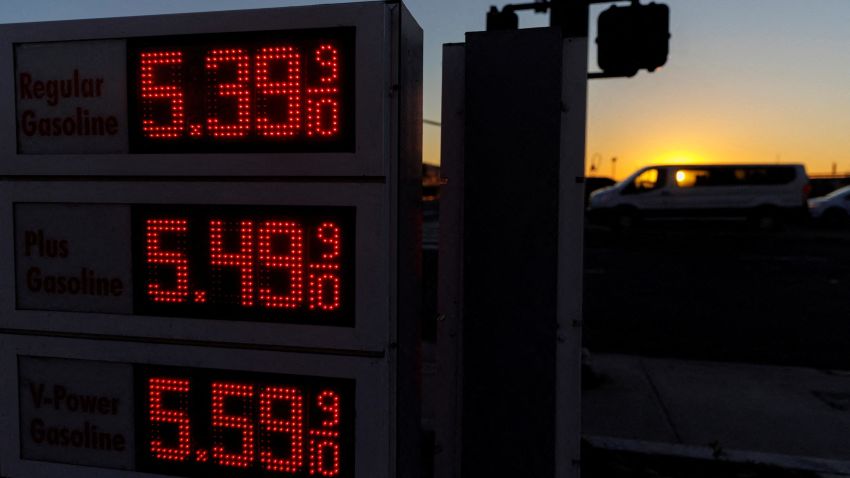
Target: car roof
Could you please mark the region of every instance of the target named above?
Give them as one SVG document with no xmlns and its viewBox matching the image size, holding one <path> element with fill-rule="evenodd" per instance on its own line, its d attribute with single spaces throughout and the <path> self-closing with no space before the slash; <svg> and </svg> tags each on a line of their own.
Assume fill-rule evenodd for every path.
<svg viewBox="0 0 850 478">
<path fill-rule="evenodd" d="M 703 164 L 667 164 L 647 166 L 649 168 L 657 167 L 655 168 L 787 168 L 791 167 L 798 168 L 804 168 L 803 164 L 790 163 L 782 164 L 761 164 L 757 163 L 743 164 L 728 164 L 707 163 Z"/>
</svg>

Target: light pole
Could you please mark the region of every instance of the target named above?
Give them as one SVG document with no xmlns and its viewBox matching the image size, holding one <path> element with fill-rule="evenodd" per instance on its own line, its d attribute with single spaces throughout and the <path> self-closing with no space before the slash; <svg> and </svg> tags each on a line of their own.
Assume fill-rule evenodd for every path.
<svg viewBox="0 0 850 478">
<path fill-rule="evenodd" d="M 591 174 L 596 172 L 599 167 L 601 167 L 601 164 L 603 160 L 603 156 L 599 153 L 594 153 L 590 161 L 590 172 Z"/>
</svg>

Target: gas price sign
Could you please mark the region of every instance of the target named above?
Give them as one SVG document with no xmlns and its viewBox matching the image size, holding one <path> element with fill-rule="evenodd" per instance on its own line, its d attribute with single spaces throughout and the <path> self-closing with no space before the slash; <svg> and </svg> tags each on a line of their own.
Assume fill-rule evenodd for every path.
<svg viewBox="0 0 850 478">
<path fill-rule="evenodd" d="M 148 37 L 67 42 L 36 42 L 15 44 L 15 81 L 19 153 L 97 153 L 120 152 L 138 153 L 355 152 L 356 32 L 354 26 Z"/>
<path fill-rule="evenodd" d="M 0 218 L 0 246 L 7 258 L 0 265 L 0 370 L 0 416 L 0 458 L 0 477 L 179 476 L 390 478 L 418 473 L 419 405 L 417 399 L 420 251 L 422 30 L 401 2 L 371 2 L 0 26 Z"/>
<path fill-rule="evenodd" d="M 19 204 L 15 206 L 18 291 L 18 306 L 24 308 L 112 312 L 139 315 L 345 326 L 355 326 L 355 207 L 317 207 L 194 205 Z M 102 223 L 100 217 L 112 217 L 111 223 Z"/>
<path fill-rule="evenodd" d="M 19 361 L 22 450 L 23 458 L 82 464 L 99 464 L 107 467 L 178 476 L 293 477 L 321 476 L 330 477 L 354 477 L 355 380 L 351 379 L 185 367 L 165 367 L 139 364 L 22 356 Z"/>
</svg>

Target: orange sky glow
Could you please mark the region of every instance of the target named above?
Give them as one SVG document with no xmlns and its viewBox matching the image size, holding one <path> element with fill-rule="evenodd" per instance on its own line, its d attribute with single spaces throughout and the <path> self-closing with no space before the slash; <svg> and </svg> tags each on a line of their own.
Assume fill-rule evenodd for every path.
<svg viewBox="0 0 850 478">
<path fill-rule="evenodd" d="M 834 166 L 838 174 L 850 174 L 850 32 L 839 25 L 850 20 L 850 2 L 835 0 L 802 3 L 788 0 L 717 0 L 709 2 L 670 0 L 672 37 L 668 65 L 653 74 L 642 72 L 632 79 L 591 80 L 588 95 L 587 165 L 594 156 L 599 163 L 596 174 L 612 176 L 612 157 L 616 157 L 616 179 L 621 179 L 646 164 L 681 163 L 805 163 L 809 175 L 830 173 Z M 595 52 L 591 49 L 591 66 L 595 65 Z"/>
<path fill-rule="evenodd" d="M 671 39 L 668 65 L 654 73 L 641 72 L 634 78 L 589 81 L 586 168 L 588 174 L 622 179 L 638 168 L 650 164 L 692 163 L 804 163 L 810 175 L 836 173 L 850 175 L 850 29 L 850 3 L 845 0 L 794 1 L 790 0 L 713 0 L 707 3 L 690 0 L 667 0 L 671 10 Z M 425 126 L 425 162 L 439 162 L 439 128 Z M 594 42 L 595 32 L 591 30 L 590 70 L 596 70 Z M 606 7 L 594 7 L 592 14 L 597 14 Z M 599 166 L 591 172 L 591 160 Z"/>
</svg>

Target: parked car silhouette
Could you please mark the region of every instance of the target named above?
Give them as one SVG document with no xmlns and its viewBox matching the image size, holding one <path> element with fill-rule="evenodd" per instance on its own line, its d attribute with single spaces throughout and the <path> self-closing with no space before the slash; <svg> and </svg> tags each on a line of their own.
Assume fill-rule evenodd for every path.
<svg viewBox="0 0 850 478">
<path fill-rule="evenodd" d="M 850 186 L 845 186 L 834 191 L 824 196 L 813 198 L 808 201 L 809 211 L 812 219 L 834 226 L 850 224 Z"/>
</svg>

